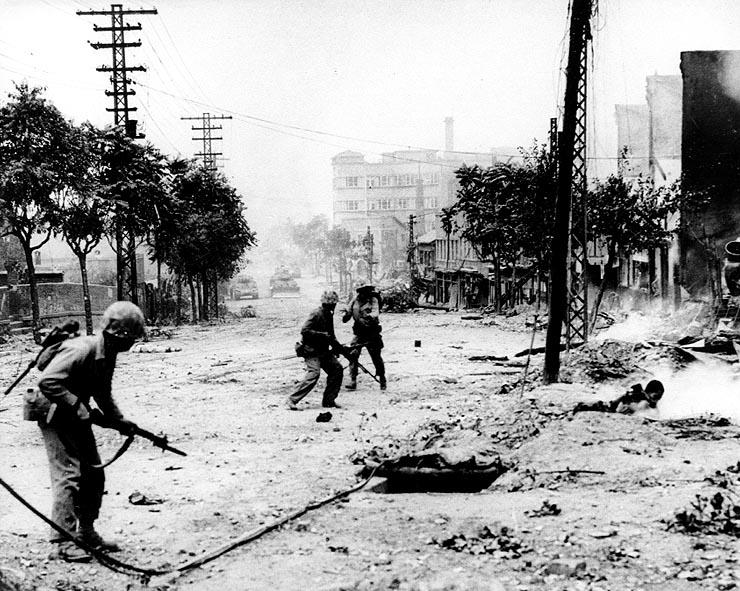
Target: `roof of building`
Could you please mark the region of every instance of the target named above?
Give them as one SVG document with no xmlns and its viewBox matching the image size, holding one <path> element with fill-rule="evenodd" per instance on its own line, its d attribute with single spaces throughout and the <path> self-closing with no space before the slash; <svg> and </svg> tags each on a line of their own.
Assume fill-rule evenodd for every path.
<svg viewBox="0 0 740 591">
<path fill-rule="evenodd" d="M 332 163 L 341 162 L 347 162 L 360 163 L 365 162 L 365 157 L 362 153 L 350 150 L 347 150 L 336 155 L 332 159 Z"/>
<path fill-rule="evenodd" d="M 439 235 L 437 229 L 433 229 L 417 238 L 417 244 L 430 244 L 437 240 Z"/>
</svg>

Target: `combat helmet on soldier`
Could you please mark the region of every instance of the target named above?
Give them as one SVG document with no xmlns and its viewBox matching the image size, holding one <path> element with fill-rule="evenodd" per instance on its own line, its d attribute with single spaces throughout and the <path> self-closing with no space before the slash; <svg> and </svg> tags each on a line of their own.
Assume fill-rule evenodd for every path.
<svg viewBox="0 0 740 591">
<path fill-rule="evenodd" d="M 131 302 L 125 301 L 119 301 L 113 303 L 105 310 L 101 320 L 101 327 L 106 343 L 110 344 L 116 351 L 126 351 L 130 349 L 136 339 L 143 336 L 145 321 L 144 316 L 140 308 Z"/>
</svg>

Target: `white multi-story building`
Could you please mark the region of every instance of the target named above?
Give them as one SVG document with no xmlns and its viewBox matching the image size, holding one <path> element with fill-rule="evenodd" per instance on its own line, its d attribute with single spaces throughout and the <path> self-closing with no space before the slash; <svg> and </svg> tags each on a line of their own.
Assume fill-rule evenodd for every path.
<svg viewBox="0 0 740 591">
<path fill-rule="evenodd" d="M 464 164 L 490 166 L 496 159 L 496 152 L 482 153 L 453 152 L 453 119 L 448 117 L 445 121 L 445 150 L 406 150 L 383 153 L 379 162 L 367 161 L 360 152 L 346 151 L 336 155 L 332 160 L 333 172 L 333 223 L 349 231 L 353 239 L 361 241 L 368 231 L 373 235 L 376 267 L 381 273 L 402 266 L 406 261 L 410 215 L 415 216 L 415 235 L 420 236 L 440 228 L 439 216 L 442 208 L 454 203 L 458 185 L 454 172 Z"/>
</svg>

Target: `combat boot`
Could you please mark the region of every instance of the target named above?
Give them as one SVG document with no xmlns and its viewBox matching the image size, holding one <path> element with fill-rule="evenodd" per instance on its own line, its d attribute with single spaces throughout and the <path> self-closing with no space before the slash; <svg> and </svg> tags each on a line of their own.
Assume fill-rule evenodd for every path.
<svg viewBox="0 0 740 591">
<path fill-rule="evenodd" d="M 92 558 L 87 552 L 70 541 L 53 542 L 53 550 L 49 555 L 49 559 L 56 560 L 56 559 L 68 562 L 81 563 L 91 562 Z"/>
<path fill-rule="evenodd" d="M 380 386 L 380 390 L 384 390 L 383 391 L 387 389 L 387 384 L 386 380 L 384 376 L 380 376 L 379 378 Z"/>
<path fill-rule="evenodd" d="M 80 528 L 77 535 L 78 539 L 96 550 L 99 550 L 105 552 L 117 552 L 121 550 L 120 546 L 114 541 L 103 539 L 97 531 L 92 527 Z"/>
</svg>

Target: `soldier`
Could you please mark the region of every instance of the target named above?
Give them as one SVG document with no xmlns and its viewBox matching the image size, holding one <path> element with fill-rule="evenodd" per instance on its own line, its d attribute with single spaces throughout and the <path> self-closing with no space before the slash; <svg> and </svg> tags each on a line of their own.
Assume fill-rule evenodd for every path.
<svg viewBox="0 0 740 591">
<path fill-rule="evenodd" d="M 335 355 L 343 350 L 342 346 L 336 339 L 334 330 L 333 319 L 334 311 L 339 298 L 335 291 L 325 291 L 321 297 L 321 306 L 311 313 L 301 330 L 302 341 L 296 344 L 296 353 L 305 359 L 306 365 L 306 372 L 303 380 L 298 386 L 295 392 L 289 396 L 286 405 L 289 410 L 299 410 L 297 404 L 302 399 L 313 389 L 319 378 L 321 368 L 327 373 L 327 381 L 322 400 L 322 406 L 328 408 L 339 408 L 335 401 L 340 390 L 343 376 L 343 368 Z"/>
<path fill-rule="evenodd" d="M 382 328 L 379 319 L 381 296 L 370 283 L 361 283 L 356 289 L 357 295 L 351 302 L 348 309 L 344 312 L 342 319 L 345 323 L 352 319 L 354 320 L 352 330 L 355 335 L 349 348 L 351 352 L 349 356 L 350 362 L 350 380 L 345 388 L 349 390 L 355 390 L 358 367 L 357 363 L 363 347 L 367 349 L 375 368 L 376 376 L 379 380 L 381 390 L 386 390 L 386 381 L 384 363 L 380 353 L 384 345 L 381 335 Z"/>
<path fill-rule="evenodd" d="M 133 422 L 126 420 L 112 397 L 111 385 L 117 354 L 130 349 L 136 339 L 144 334 L 144 318 L 140 308 L 129 302 L 115 302 L 105 310 L 101 323 L 102 332 L 98 335 L 72 338 L 62 342 L 44 366 L 38 384 L 38 391 L 32 391 L 25 396 L 24 419 L 38 421 L 49 461 L 53 500 L 51 520 L 92 548 L 107 551 L 119 550 L 117 544 L 103 539 L 94 528 L 94 522 L 98 518 L 104 492 L 104 474 L 90 420 L 89 404 L 92 397 L 103 415 L 114 419 L 130 430 L 136 427 Z M 50 557 L 72 562 L 89 561 L 91 557 L 73 543 L 61 537 L 57 531 L 52 530 L 51 541 L 54 548 Z"/>
</svg>

